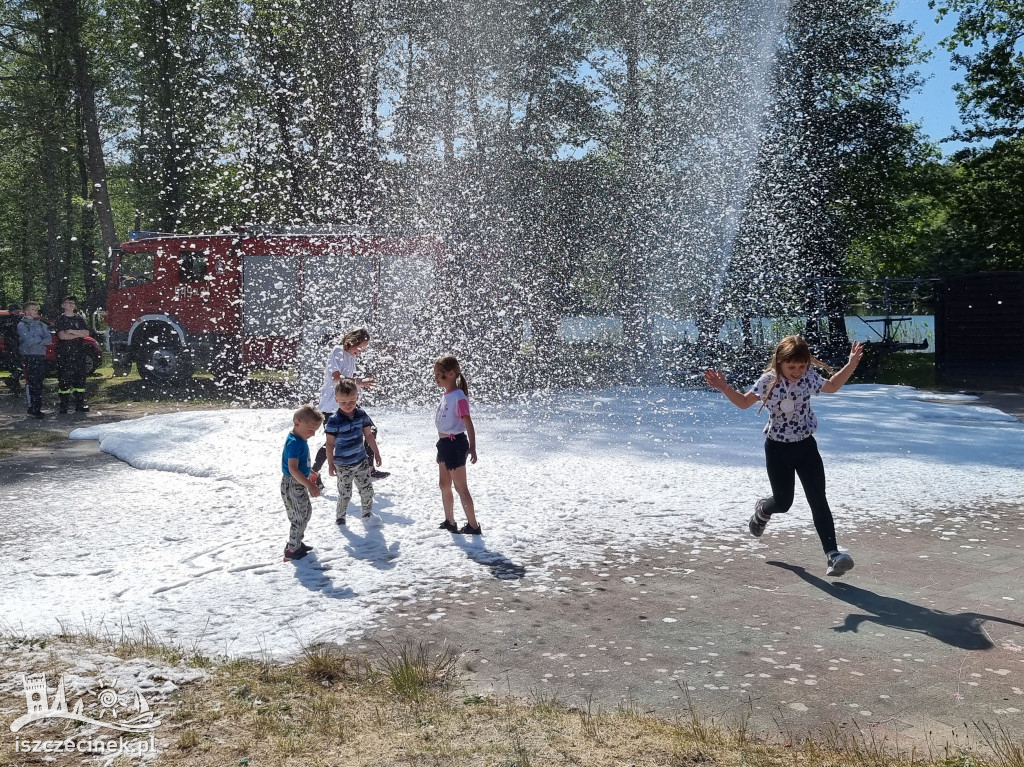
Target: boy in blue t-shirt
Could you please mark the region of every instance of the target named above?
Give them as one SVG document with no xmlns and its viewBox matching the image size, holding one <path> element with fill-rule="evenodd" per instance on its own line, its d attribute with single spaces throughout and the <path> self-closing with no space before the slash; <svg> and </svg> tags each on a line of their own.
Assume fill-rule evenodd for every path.
<svg viewBox="0 0 1024 767">
<path fill-rule="evenodd" d="M 381 466 L 382 460 L 372 429 L 372 423 L 367 414 L 358 406 L 358 387 L 354 379 L 342 378 L 335 387 L 335 398 L 338 408 L 325 426 L 329 472 L 330 476 L 336 476 L 339 495 L 336 512 L 336 524 L 344 525 L 354 482 L 359 491 L 361 500 L 362 518 L 367 520 L 371 519 L 374 493 L 371 475 L 373 467 L 366 453 L 366 444 L 372 452 L 376 466 Z"/>
<path fill-rule="evenodd" d="M 304 405 L 293 414 L 293 429 L 287 437 L 282 456 L 282 470 L 281 493 L 290 523 L 290 534 L 284 553 L 285 560 L 298 560 L 306 556 L 312 548 L 301 542 L 312 512 L 310 497 L 318 497 L 321 491 L 310 479 L 310 464 L 307 440 L 315 434 L 323 422 L 322 414 L 310 405 Z"/>
</svg>

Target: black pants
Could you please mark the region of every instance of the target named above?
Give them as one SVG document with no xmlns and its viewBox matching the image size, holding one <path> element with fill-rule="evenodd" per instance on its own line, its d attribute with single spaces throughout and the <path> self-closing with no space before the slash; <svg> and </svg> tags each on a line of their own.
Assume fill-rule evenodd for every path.
<svg viewBox="0 0 1024 767">
<path fill-rule="evenodd" d="M 799 477 L 812 513 L 813 522 L 825 553 L 837 550 L 836 537 L 833 517 L 826 496 L 826 484 L 823 463 L 815 440 L 813 436 L 797 442 L 789 443 L 767 439 L 765 445 L 766 467 L 772 490 L 772 496 L 763 507 L 766 514 L 784 513 L 790 509 L 794 500 L 795 478 Z"/>
<path fill-rule="evenodd" d="M 57 363 L 58 367 L 58 392 L 63 395 L 74 393 L 84 394 L 86 377 L 85 366 L 85 348 L 72 346 L 63 350 L 58 343 Z"/>
<path fill-rule="evenodd" d="M 319 473 L 327 459 L 326 445 L 320 447 L 316 454 L 312 468 L 312 471 Z M 364 445 L 365 451 L 371 462 L 371 468 L 374 467 L 374 455 L 372 450 L 368 443 L 364 441 Z M 325 423 L 333 414 L 333 412 L 323 412 Z M 378 430 L 371 422 L 371 433 L 376 437 Z"/>
<path fill-rule="evenodd" d="M 27 404 L 30 410 L 42 408 L 42 401 L 43 381 L 46 368 L 46 359 L 44 355 L 24 355 L 22 360 L 26 381 Z"/>
</svg>

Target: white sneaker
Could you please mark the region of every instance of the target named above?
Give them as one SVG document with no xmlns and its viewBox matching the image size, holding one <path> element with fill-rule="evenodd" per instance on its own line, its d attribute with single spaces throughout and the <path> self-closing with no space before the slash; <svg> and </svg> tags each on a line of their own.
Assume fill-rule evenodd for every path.
<svg viewBox="0 0 1024 767">
<path fill-rule="evenodd" d="M 828 556 L 828 566 L 826 572 L 826 576 L 838 577 L 843 575 L 854 568 L 854 561 L 851 555 L 845 552 L 833 551 Z"/>
<path fill-rule="evenodd" d="M 370 527 L 378 527 L 382 525 L 382 520 L 378 515 L 374 514 L 364 514 L 361 518 L 365 526 Z"/>
</svg>

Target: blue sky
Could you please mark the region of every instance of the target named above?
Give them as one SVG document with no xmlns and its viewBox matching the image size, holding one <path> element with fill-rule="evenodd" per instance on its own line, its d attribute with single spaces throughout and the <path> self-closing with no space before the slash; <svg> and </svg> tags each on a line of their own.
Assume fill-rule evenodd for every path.
<svg viewBox="0 0 1024 767">
<path fill-rule="evenodd" d="M 939 45 L 940 41 L 951 32 L 955 24 L 955 18 L 951 15 L 946 17 L 941 24 L 935 22 L 935 12 L 928 8 L 928 0 L 898 0 L 895 16 L 900 19 L 915 22 L 916 31 L 923 35 L 922 48 L 932 52 L 932 58 L 921 67 L 921 71 L 928 79 L 920 92 L 913 95 L 904 103 L 911 119 L 921 125 L 926 136 L 936 142 L 950 135 L 952 127 L 961 125 L 953 88 L 962 78 L 960 71 L 951 71 L 949 53 Z M 940 145 L 943 154 L 948 155 L 963 147 L 962 142 L 949 142 Z"/>
</svg>

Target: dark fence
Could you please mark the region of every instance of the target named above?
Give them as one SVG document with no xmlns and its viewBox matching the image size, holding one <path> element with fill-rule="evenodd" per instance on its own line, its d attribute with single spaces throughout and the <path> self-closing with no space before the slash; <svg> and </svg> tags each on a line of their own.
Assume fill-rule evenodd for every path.
<svg viewBox="0 0 1024 767">
<path fill-rule="evenodd" d="M 1024 272 L 990 272 L 945 279 L 938 289 L 935 325 L 936 354 L 935 359 L 937 380 L 940 384 L 975 386 L 1024 386 Z"/>
</svg>

